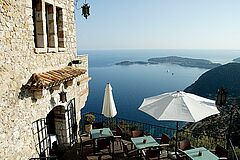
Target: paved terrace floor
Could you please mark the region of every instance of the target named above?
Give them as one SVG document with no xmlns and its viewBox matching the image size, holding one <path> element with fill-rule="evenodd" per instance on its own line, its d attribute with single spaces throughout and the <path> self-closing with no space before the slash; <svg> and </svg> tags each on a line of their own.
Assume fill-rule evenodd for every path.
<svg viewBox="0 0 240 160">
<path fill-rule="evenodd" d="M 102 155 L 102 153 L 108 153 L 108 150 L 103 150 L 102 152 L 98 152 L 95 154 L 93 154 L 93 149 L 88 146 L 86 146 L 83 148 L 83 152 L 80 151 L 80 144 L 77 144 L 74 146 L 63 155 L 61 156 L 60 160 L 111 160 L 113 159 L 112 155 Z M 123 160 L 128 159 L 121 148 L 120 144 L 116 142 L 114 142 L 114 159 L 117 160 Z M 164 149 L 160 155 L 160 159 L 163 160 L 170 160 L 170 158 L 167 158 L 167 151 L 165 150 Z M 131 148 L 131 145 L 128 145 L 129 149 Z M 136 158 L 139 159 L 145 159 L 143 158 Z M 127 141 L 126 141 L 126 142 L 131 143 Z M 124 141 L 126 140 L 122 140 Z"/>
</svg>

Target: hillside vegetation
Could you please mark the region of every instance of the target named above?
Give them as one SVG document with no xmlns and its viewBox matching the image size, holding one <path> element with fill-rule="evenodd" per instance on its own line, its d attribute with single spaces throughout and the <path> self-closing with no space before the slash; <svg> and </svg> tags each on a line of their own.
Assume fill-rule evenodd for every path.
<svg viewBox="0 0 240 160">
<path fill-rule="evenodd" d="M 226 89 L 227 93 L 227 97 L 228 105 L 223 106 L 217 108 L 221 111 L 220 115 L 210 117 L 203 120 L 196 124 L 189 125 L 189 128 L 192 128 L 193 131 L 203 133 L 207 133 L 211 135 L 219 136 L 226 135 L 229 128 L 230 112 L 230 108 L 233 106 L 239 110 L 240 98 L 240 63 L 231 63 L 224 65 L 220 66 L 208 71 L 201 76 L 195 83 L 185 89 L 185 91 L 211 99 L 216 100 L 217 90 L 222 87 Z M 232 141 L 235 146 L 240 146 L 240 116 L 238 112 L 234 112 L 233 117 L 233 124 L 231 128 L 232 132 Z"/>
<path fill-rule="evenodd" d="M 240 63 L 228 63 L 228 64 L 217 67 L 210 70 L 201 75 L 197 81 L 185 89 L 186 92 L 197 94 L 201 96 L 206 97 L 213 99 L 215 99 L 216 95 L 218 89 L 222 87 L 225 88 L 228 93 L 228 96 L 233 98 L 240 97 Z"/>
</svg>

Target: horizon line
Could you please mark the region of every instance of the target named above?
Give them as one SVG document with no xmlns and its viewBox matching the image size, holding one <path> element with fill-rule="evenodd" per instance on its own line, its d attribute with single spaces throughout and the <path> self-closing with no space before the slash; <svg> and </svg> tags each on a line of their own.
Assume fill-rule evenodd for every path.
<svg viewBox="0 0 240 160">
<path fill-rule="evenodd" d="M 77 51 L 84 50 L 104 50 L 102 51 L 111 50 L 227 50 L 236 51 L 240 51 L 240 49 L 213 49 L 215 48 L 207 49 L 202 49 L 204 48 L 200 49 L 196 49 L 186 48 L 187 49 L 179 48 L 173 48 L 175 49 L 171 48 L 173 49 L 163 48 L 104 48 L 106 49 L 102 48 L 98 49 L 99 48 L 93 49 L 78 49 L 77 47 Z"/>
</svg>

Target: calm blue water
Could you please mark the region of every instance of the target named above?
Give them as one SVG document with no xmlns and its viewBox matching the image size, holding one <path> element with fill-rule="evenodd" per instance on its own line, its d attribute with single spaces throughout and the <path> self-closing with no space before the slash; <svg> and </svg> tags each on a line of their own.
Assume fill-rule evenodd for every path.
<svg viewBox="0 0 240 160">
<path fill-rule="evenodd" d="M 195 58 L 202 58 L 210 60 L 214 62 L 225 63 L 230 62 L 233 58 L 237 58 L 240 54 L 240 51 L 218 50 L 105 50 L 107 51 L 89 50 L 87 51 L 79 51 L 78 54 L 88 54 L 89 58 L 89 74 L 92 79 L 89 83 L 89 94 L 88 99 L 82 113 L 89 112 L 94 112 L 101 113 L 105 86 L 108 82 L 112 84 L 114 98 L 118 113 L 117 116 L 123 118 L 145 122 L 164 125 L 172 127 L 176 123 L 160 122 L 148 115 L 138 110 L 138 108 L 141 104 L 144 97 L 148 97 L 171 91 L 183 90 L 188 86 L 198 79 L 200 75 L 207 71 L 206 69 L 183 67 L 169 64 L 149 65 L 116 66 L 114 63 L 124 60 L 146 60 L 153 57 L 168 56 L 174 55 L 179 56 Z"/>
</svg>

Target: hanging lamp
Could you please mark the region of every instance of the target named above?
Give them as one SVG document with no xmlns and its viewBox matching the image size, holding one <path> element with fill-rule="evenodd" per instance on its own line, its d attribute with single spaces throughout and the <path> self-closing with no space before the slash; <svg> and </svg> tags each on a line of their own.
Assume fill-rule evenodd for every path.
<svg viewBox="0 0 240 160">
<path fill-rule="evenodd" d="M 64 87 L 62 85 L 62 91 L 59 93 L 60 99 L 59 101 L 63 103 L 67 102 L 67 98 L 66 93 L 68 92 L 64 92 Z"/>
<path fill-rule="evenodd" d="M 90 14 L 90 7 L 88 3 L 86 3 L 86 0 L 85 1 L 85 2 L 81 8 L 82 8 L 82 14 L 87 20 L 87 18 Z"/>
</svg>

